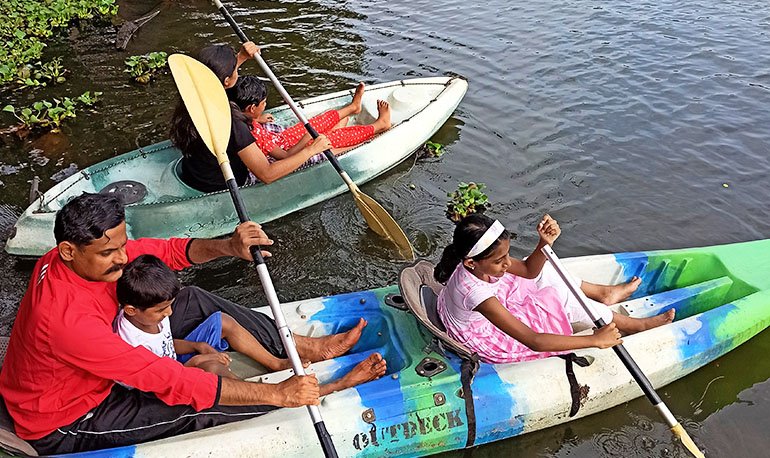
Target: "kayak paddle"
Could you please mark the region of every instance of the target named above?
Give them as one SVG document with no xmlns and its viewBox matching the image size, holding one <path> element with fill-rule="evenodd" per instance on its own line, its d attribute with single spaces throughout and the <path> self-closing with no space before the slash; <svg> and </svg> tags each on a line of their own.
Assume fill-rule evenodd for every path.
<svg viewBox="0 0 770 458">
<path fill-rule="evenodd" d="M 323 153 L 347 185 L 359 210 L 362 214 L 368 226 L 379 235 L 394 243 L 402 257 L 410 260 L 414 260 L 414 250 L 404 232 L 385 209 L 373 199 L 360 191 L 358 187 L 341 167 L 333 152 L 328 149 Z M 264 73 L 271 81 L 279 93 L 298 119 L 304 126 L 313 139 L 317 138 L 318 134 L 301 111 L 259 54 L 255 54 L 254 58 Z M 243 43 L 249 41 L 237 23 L 220 0 L 212 1 Z"/>
<path fill-rule="evenodd" d="M 705 458 L 704 454 L 699 450 L 686 431 L 676 419 L 657 393 L 652 385 L 622 344 L 618 344 L 612 348 L 635 380 L 653 406 L 657 409 L 674 434 L 678 437 L 686 448 L 697 458 Z M 540 249 L 553 266 L 570 291 L 579 302 L 598 329 L 608 324 L 601 318 L 596 316 L 588 305 L 585 295 L 566 270 L 551 247 L 547 245 Z"/>
<path fill-rule="evenodd" d="M 181 97 L 202 140 L 217 159 L 241 223 L 249 221 L 247 213 L 226 152 L 231 130 L 231 116 L 230 105 L 222 83 L 208 67 L 192 58 L 181 54 L 173 54 L 167 60 Z M 250 251 L 285 349 L 296 375 L 303 376 L 305 372 L 300 359 L 290 330 L 287 325 L 275 290 L 259 246 L 251 246 Z M 320 408 L 309 404 L 308 408 L 320 442 L 326 457 L 337 457 L 336 450 L 321 416 Z"/>
</svg>

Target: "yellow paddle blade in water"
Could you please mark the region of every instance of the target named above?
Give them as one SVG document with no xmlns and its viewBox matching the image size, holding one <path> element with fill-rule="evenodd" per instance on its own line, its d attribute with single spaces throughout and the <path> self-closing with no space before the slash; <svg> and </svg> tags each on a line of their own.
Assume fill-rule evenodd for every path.
<svg viewBox="0 0 770 458">
<path fill-rule="evenodd" d="M 178 89 L 189 114 L 200 136 L 208 148 L 216 157 L 220 165 L 229 161 L 226 151 L 231 131 L 231 114 L 229 102 L 222 83 L 210 69 L 200 62 L 188 56 L 180 54 L 173 54 L 167 60 Z"/>
<path fill-rule="evenodd" d="M 691 454 L 697 458 L 705 458 L 705 455 L 701 452 L 685 430 L 679 422 L 673 427 L 671 428 L 672 432 L 681 440 L 683 444 L 688 450 Z"/>
<path fill-rule="evenodd" d="M 361 192 L 355 184 L 349 187 L 355 202 L 368 225 L 375 233 L 389 240 L 396 245 L 400 255 L 407 260 L 414 260 L 414 251 L 412 246 L 408 239 L 400 227 L 386 210 L 377 202 L 372 198 Z"/>
</svg>

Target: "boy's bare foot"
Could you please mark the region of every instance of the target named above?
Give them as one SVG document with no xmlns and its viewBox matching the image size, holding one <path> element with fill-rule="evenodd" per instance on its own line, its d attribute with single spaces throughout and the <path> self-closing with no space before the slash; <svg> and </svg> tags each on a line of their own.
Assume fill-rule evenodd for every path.
<svg viewBox="0 0 770 458">
<path fill-rule="evenodd" d="M 375 129 L 375 133 L 379 133 L 387 130 L 391 128 L 391 112 L 389 104 L 385 101 L 381 100 L 377 100 L 377 104 L 378 110 L 379 115 L 376 121 L 372 124 Z"/>
<path fill-rule="evenodd" d="M 319 338 L 313 338 L 300 335 L 294 335 L 300 357 L 304 360 L 308 359 L 312 362 L 321 361 L 334 358 L 340 356 L 348 351 L 357 343 L 361 336 L 363 329 L 368 323 L 362 317 L 355 327 L 346 332 L 327 336 Z"/>
<path fill-rule="evenodd" d="M 606 305 L 613 305 L 629 297 L 641 284 L 641 278 L 634 276 L 629 282 L 622 284 L 611 286 L 605 286 L 598 300 Z"/>
<path fill-rule="evenodd" d="M 347 389 L 379 378 L 385 374 L 387 369 L 386 362 L 379 353 L 373 353 L 354 367 L 353 369 L 341 378 L 320 387 L 320 394 L 323 396 L 332 392 Z"/>
<path fill-rule="evenodd" d="M 365 90 L 365 86 L 363 82 L 359 82 L 359 83 L 356 87 L 351 104 L 352 110 L 352 114 L 360 114 L 362 107 L 362 98 Z"/>
</svg>

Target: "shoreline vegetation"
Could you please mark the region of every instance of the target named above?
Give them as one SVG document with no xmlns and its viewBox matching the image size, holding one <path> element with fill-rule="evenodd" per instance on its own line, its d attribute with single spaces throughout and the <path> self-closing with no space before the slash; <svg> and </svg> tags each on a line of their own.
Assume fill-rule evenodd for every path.
<svg viewBox="0 0 770 458">
<path fill-rule="evenodd" d="M 55 84 L 63 81 L 63 76 L 66 71 L 55 58 L 43 63 L 41 58 L 50 38 L 71 26 L 85 20 L 109 21 L 117 14 L 118 6 L 114 0 L 5 0 L 0 3 L 0 15 L 4 20 L 0 22 L 0 87 L 12 85 L 31 86 L 43 85 L 49 82 Z"/>
<path fill-rule="evenodd" d="M 49 41 L 57 36 L 68 31 L 71 26 L 80 26 L 86 21 L 98 24 L 112 21 L 118 10 L 117 0 L 5 0 L 0 3 L 0 15 L 4 20 L 0 22 L 0 89 L 21 89 L 38 86 L 56 85 L 65 82 L 71 71 L 64 67 L 60 55 L 46 60 L 42 58 Z M 77 97 L 54 96 L 53 101 L 44 100 L 34 102 L 28 107 L 16 107 L 7 104 L 2 110 L 14 116 L 19 123 L 0 130 L 0 134 L 14 134 L 20 138 L 26 137 L 33 128 L 46 128 L 55 133 L 59 132 L 61 123 L 65 119 L 75 117 L 76 104 L 92 106 L 102 92 L 88 91 Z"/>
</svg>

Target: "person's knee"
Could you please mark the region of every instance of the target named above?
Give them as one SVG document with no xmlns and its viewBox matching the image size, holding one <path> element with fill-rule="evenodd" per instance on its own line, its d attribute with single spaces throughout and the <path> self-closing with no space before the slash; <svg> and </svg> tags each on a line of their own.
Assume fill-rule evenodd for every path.
<svg viewBox="0 0 770 458">
<path fill-rule="evenodd" d="M 222 329 L 223 334 L 229 334 L 233 330 L 236 325 L 237 327 L 237 322 L 229 315 L 225 313 L 221 313 L 221 317 Z"/>
</svg>

